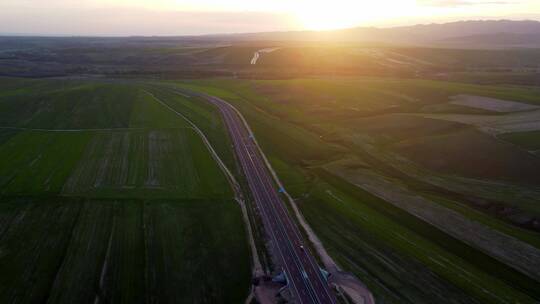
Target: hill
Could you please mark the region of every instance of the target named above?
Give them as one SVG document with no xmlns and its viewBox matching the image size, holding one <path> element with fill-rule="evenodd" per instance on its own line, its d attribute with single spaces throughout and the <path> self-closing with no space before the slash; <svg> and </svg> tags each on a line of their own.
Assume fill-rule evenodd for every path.
<svg viewBox="0 0 540 304">
<path fill-rule="evenodd" d="M 538 39 L 534 39 L 531 44 L 530 36 L 536 37 L 540 35 L 540 22 L 529 20 L 520 21 L 502 20 L 489 21 L 485 20 L 473 20 L 439 24 L 424 24 L 409 26 L 386 28 L 362 27 L 328 31 L 305 31 L 238 34 L 223 36 L 212 36 L 216 38 L 227 38 L 231 40 L 252 41 L 314 41 L 371 42 L 395 44 L 428 45 L 466 44 L 472 47 L 482 45 L 484 39 L 488 39 L 491 45 L 515 45 L 540 46 Z M 478 41 L 473 38 L 479 35 L 485 38 Z M 513 38 L 508 40 L 507 35 Z M 468 40 L 463 37 L 470 37 Z"/>
<path fill-rule="evenodd" d="M 463 36 L 449 38 L 441 42 L 450 45 L 458 46 L 461 45 L 473 45 L 485 47 L 498 47 L 502 46 L 523 47 L 540 47 L 540 33 L 523 34 L 513 33 L 503 33 L 487 34 L 482 34 Z"/>
</svg>

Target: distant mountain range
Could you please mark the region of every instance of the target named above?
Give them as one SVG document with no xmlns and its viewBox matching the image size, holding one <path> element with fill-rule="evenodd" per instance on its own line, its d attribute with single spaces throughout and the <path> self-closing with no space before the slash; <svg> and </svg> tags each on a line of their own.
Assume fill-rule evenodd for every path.
<svg viewBox="0 0 540 304">
<path fill-rule="evenodd" d="M 440 24 L 426 24 L 400 27 L 386 28 L 362 27 L 328 31 L 306 31 L 276 32 L 222 35 L 213 36 L 238 41 L 326 41 L 361 42 L 393 44 L 428 45 L 476 47 L 540 47 L 540 22 L 531 20 L 517 21 L 506 20 L 488 21 L 474 20 L 476 21 L 463 21 Z"/>
<path fill-rule="evenodd" d="M 423 24 L 419 25 L 387 28 L 362 27 L 325 31 L 297 31 L 207 35 L 197 36 L 163 36 L 145 37 L 141 36 L 121 37 L 35 37 L 29 35 L 5 35 L 0 34 L 1 40 L 15 40 L 20 44 L 29 43 L 36 43 L 47 44 L 53 41 L 69 44 L 78 43 L 91 43 L 95 44 L 116 42 L 123 44 L 135 44 L 140 45 L 160 43 L 166 45 L 175 45 L 178 41 L 202 44 L 214 44 L 218 42 L 224 44 L 239 42 L 333 42 L 360 43 L 380 45 L 388 45 L 463 48 L 513 48 L 517 47 L 540 48 L 540 21 L 526 20 L 521 21 L 501 20 L 472 20 L 438 24 Z"/>
</svg>

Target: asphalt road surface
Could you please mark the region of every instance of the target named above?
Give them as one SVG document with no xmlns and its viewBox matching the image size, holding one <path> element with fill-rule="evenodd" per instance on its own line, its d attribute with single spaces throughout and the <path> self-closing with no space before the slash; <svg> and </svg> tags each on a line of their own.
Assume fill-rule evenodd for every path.
<svg viewBox="0 0 540 304">
<path fill-rule="evenodd" d="M 305 244 L 298 228 L 291 218 L 267 167 L 253 138 L 235 109 L 222 99 L 205 95 L 200 95 L 217 106 L 221 113 L 233 143 L 234 149 L 254 199 L 260 211 L 263 222 L 270 234 L 274 245 L 288 280 L 289 288 L 296 303 L 338 303 L 328 284 L 322 274 L 314 258 Z"/>
</svg>

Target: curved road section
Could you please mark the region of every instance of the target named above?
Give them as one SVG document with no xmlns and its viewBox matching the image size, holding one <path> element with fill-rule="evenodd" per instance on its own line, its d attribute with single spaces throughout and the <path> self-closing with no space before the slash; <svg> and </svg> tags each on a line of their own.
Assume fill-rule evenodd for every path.
<svg viewBox="0 0 540 304">
<path fill-rule="evenodd" d="M 323 276 L 317 263 L 305 244 L 298 228 L 292 220 L 267 168 L 250 132 L 246 128 L 241 118 L 232 106 L 223 100 L 212 96 L 196 94 L 205 98 L 217 107 L 221 113 L 233 143 L 235 152 L 261 215 L 263 222 L 270 234 L 288 283 L 294 302 L 303 304 L 312 303 L 338 303 L 328 284 Z"/>
</svg>

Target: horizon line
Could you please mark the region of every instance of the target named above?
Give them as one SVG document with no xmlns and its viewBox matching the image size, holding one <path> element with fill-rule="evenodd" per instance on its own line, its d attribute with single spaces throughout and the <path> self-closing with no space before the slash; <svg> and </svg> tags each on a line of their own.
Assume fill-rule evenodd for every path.
<svg viewBox="0 0 540 304">
<path fill-rule="evenodd" d="M 524 19 L 517 19 L 501 18 L 499 19 L 468 19 L 446 22 L 416 23 L 417 24 L 394 26 L 359 26 L 345 27 L 336 29 L 316 30 L 307 29 L 303 30 L 282 30 L 270 31 L 248 32 L 207 33 L 201 34 L 169 34 L 141 35 L 136 34 L 122 35 L 102 35 L 98 34 L 94 35 L 78 34 L 49 34 L 27 33 L 0 33 L 0 37 L 11 37 L 40 38 L 199 38 L 213 36 L 224 36 L 243 35 L 256 34 L 279 33 L 324 33 L 356 29 L 391 29 L 435 25 L 442 25 L 458 23 L 473 22 L 500 22 L 504 21 L 519 22 L 531 22 L 540 23 L 540 20 L 526 18 Z"/>
</svg>

